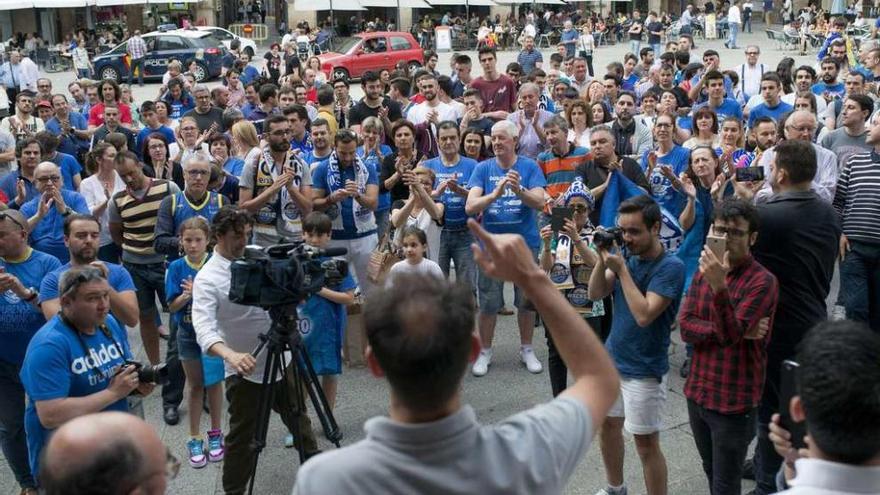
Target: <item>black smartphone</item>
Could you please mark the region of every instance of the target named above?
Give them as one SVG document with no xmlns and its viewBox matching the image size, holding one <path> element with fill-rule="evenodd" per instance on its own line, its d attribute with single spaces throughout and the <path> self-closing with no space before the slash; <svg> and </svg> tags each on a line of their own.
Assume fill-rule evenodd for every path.
<svg viewBox="0 0 880 495">
<path fill-rule="evenodd" d="M 572 209 L 568 207 L 553 207 L 551 214 L 551 228 L 554 232 L 558 232 L 563 230 L 565 225 L 565 220 L 572 218 Z"/>
<path fill-rule="evenodd" d="M 799 365 L 796 361 L 786 360 L 782 362 L 781 379 L 780 400 L 779 404 L 781 420 L 781 426 L 787 430 L 791 435 L 791 444 L 795 449 L 806 448 L 804 438 L 807 434 L 805 422 L 795 422 L 791 416 L 790 411 L 790 407 L 791 399 L 798 394 L 797 389 L 797 378 L 796 376 Z"/>
<path fill-rule="evenodd" d="M 748 182 L 763 181 L 765 177 L 763 167 L 742 167 L 735 169 L 736 181 L 739 182 Z"/>
</svg>

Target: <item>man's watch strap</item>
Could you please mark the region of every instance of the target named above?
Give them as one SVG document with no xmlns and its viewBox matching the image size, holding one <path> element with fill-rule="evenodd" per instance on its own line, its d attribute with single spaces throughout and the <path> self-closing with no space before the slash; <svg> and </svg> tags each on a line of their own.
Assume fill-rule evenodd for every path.
<svg viewBox="0 0 880 495">
<path fill-rule="evenodd" d="M 61 214 L 62 217 L 66 217 L 73 213 L 73 211 L 68 205 L 63 212 Z"/>
<path fill-rule="evenodd" d="M 31 294 L 26 298 L 23 300 L 28 303 L 32 303 L 37 298 L 39 294 L 37 290 L 33 287 L 29 287 L 28 290 Z"/>
</svg>

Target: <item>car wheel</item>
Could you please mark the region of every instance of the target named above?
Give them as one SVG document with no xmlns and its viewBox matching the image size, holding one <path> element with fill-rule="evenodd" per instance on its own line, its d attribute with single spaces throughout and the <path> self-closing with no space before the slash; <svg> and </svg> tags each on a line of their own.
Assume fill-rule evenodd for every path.
<svg viewBox="0 0 880 495">
<path fill-rule="evenodd" d="M 412 61 L 408 64 L 408 68 L 409 74 L 414 74 L 417 70 L 421 68 L 421 64 L 416 61 Z"/>
<path fill-rule="evenodd" d="M 244 52 L 248 55 L 249 59 L 253 59 L 254 55 L 254 51 L 252 47 L 246 47 L 245 49 L 244 47 Z"/>
<path fill-rule="evenodd" d="M 195 70 L 193 71 L 193 75 L 195 78 L 196 82 L 203 82 L 209 80 L 209 73 L 207 68 L 202 62 L 197 62 Z"/>
<path fill-rule="evenodd" d="M 118 82 L 120 81 L 119 72 L 113 67 L 108 65 L 101 69 L 99 74 L 101 79 L 109 79 Z"/>
<path fill-rule="evenodd" d="M 339 67 L 333 69 L 332 74 L 331 81 L 334 81 L 338 79 L 342 79 L 349 80 L 349 73 L 346 69 Z"/>
</svg>

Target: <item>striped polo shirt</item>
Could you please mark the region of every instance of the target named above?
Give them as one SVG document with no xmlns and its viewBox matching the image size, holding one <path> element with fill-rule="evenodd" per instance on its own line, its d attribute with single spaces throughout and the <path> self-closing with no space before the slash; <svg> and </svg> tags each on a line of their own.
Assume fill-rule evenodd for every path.
<svg viewBox="0 0 880 495">
<path fill-rule="evenodd" d="M 163 198 L 173 193 L 168 180 L 152 179 L 143 194 L 138 196 L 130 194 L 128 190 L 120 191 L 113 196 L 114 205 L 121 219 L 123 235 L 123 259 L 128 262 L 139 263 L 148 263 L 157 262 L 149 258 L 157 257 L 159 263 L 163 260 L 164 256 L 157 254 L 153 246 L 159 207 Z"/>
<path fill-rule="evenodd" d="M 538 155 L 537 160 L 539 166 L 544 174 L 547 184 L 546 191 L 554 200 L 566 192 L 576 176 L 575 170 L 580 165 L 584 164 L 591 159 L 588 149 L 569 143 L 569 151 L 567 155 L 563 156 L 558 156 L 551 150 L 544 151 Z"/>
<path fill-rule="evenodd" d="M 841 219 L 843 232 L 850 239 L 875 243 L 880 242 L 880 193 L 880 155 L 873 151 L 869 153 L 862 153 L 851 155 L 842 168 L 839 175 L 833 205 Z"/>
</svg>

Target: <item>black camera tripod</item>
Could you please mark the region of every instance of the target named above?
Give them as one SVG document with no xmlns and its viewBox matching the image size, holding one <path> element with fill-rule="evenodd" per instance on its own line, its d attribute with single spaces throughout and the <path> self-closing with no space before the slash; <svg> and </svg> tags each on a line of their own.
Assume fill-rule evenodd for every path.
<svg viewBox="0 0 880 495">
<path fill-rule="evenodd" d="M 281 387 L 280 392 L 282 399 L 290 388 L 285 370 L 288 365 L 292 367 L 297 415 L 308 414 L 305 407 L 305 399 L 302 392 L 305 387 L 322 427 L 325 437 L 338 448 L 342 438 L 342 434 L 331 411 L 297 327 L 297 313 L 295 305 L 283 305 L 269 308 L 272 324 L 268 332 L 259 336 L 260 342 L 252 354 L 256 358 L 264 349 L 267 353 L 255 432 L 252 446 L 254 455 L 248 493 L 252 495 L 255 481 L 259 456 L 266 445 L 266 439 L 275 391 L 274 386 L 274 378 L 280 374 Z M 295 420 L 293 430 L 301 465 L 306 459 L 299 423 Z M 287 350 L 291 352 L 292 358 L 290 363 L 286 363 L 285 354 Z"/>
</svg>

